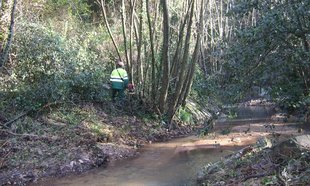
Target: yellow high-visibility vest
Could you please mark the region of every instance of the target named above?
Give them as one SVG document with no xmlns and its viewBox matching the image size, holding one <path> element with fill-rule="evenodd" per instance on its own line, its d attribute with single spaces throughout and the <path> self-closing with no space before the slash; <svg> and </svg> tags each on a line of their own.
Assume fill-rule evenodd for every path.
<svg viewBox="0 0 310 186">
<path fill-rule="evenodd" d="M 110 81 L 112 85 L 112 89 L 125 89 L 127 87 L 128 83 L 129 79 L 128 81 L 128 76 L 126 70 L 125 70 L 122 68 L 118 68 L 113 70 L 110 77 Z"/>
</svg>

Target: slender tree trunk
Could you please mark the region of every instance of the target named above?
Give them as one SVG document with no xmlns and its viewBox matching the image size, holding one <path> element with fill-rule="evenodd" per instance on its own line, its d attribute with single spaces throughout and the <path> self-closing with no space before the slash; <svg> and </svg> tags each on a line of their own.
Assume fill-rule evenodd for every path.
<svg viewBox="0 0 310 186">
<path fill-rule="evenodd" d="M 130 30 L 129 47 L 129 57 L 130 55 L 129 61 L 131 62 L 129 68 L 130 73 L 130 77 L 131 83 L 135 84 L 134 83 L 134 81 L 133 74 L 134 76 L 133 68 L 134 64 L 133 63 L 133 59 L 132 42 L 132 34 L 134 26 L 134 14 L 135 10 L 134 12 L 136 1 L 137 0 L 131 0 L 130 3 L 131 8 L 130 25 Z"/>
<path fill-rule="evenodd" d="M 129 59 L 128 55 L 127 40 L 127 36 L 126 21 L 127 17 L 126 19 L 126 13 L 125 4 L 124 0 L 122 0 L 122 24 L 123 40 L 125 52 L 125 56 L 127 67 L 129 74 L 129 79 L 131 79 L 131 75 L 130 72 L 131 74 L 130 68 L 131 70 L 131 61 Z"/>
<path fill-rule="evenodd" d="M 184 17 L 184 20 L 181 22 L 179 31 L 177 45 L 175 53 L 173 58 L 171 70 L 171 77 L 174 78 L 177 76 L 177 71 L 179 66 L 180 58 L 182 52 L 182 48 L 183 42 L 184 32 L 185 26 L 189 16 L 190 11 L 190 7 L 189 6 Z"/>
<path fill-rule="evenodd" d="M 110 37 L 112 41 L 118 56 L 119 60 L 122 60 L 118 47 L 113 36 L 108 22 L 107 19 L 106 13 L 104 5 L 105 5 L 105 2 L 102 0 L 100 0 L 100 3 L 99 0 L 96 1 L 101 5 L 101 9 L 103 14 L 104 21 L 108 31 Z"/>
<path fill-rule="evenodd" d="M 190 73 L 188 73 L 186 88 L 184 94 L 182 102 L 182 106 L 185 106 L 186 104 L 186 100 L 190 92 L 192 85 L 194 77 L 196 64 L 199 59 L 199 55 L 201 47 L 201 35 L 203 34 L 203 30 L 204 10 L 204 0 L 201 0 L 200 10 L 199 23 L 197 32 L 198 32 L 197 36 L 196 43 L 194 51 L 192 60 L 192 64 L 190 67 Z"/>
<path fill-rule="evenodd" d="M 159 108 L 161 113 L 164 113 L 165 106 L 168 92 L 169 82 L 170 63 L 169 58 L 169 33 L 170 35 L 169 28 L 169 14 L 167 4 L 167 0 L 161 0 L 161 1 L 163 8 L 163 42 L 162 61 L 163 72 L 161 84 L 162 84 L 161 92 L 159 100 Z"/>
<path fill-rule="evenodd" d="M 160 22 L 161 17 L 162 19 L 160 12 L 160 1 L 154 1 L 156 6 L 155 17 L 153 23 L 153 34 L 154 40 L 153 38 L 154 44 L 154 52 L 157 57 L 161 51 L 160 52 L 162 42 L 160 42 L 163 37 L 163 36 L 157 33 L 157 30 L 162 30 L 163 25 L 161 20 Z M 158 77 L 162 77 L 162 60 L 156 60 L 155 67 L 155 73 L 156 81 L 152 83 L 155 83 L 155 90 L 159 93 L 155 93 L 155 100 L 157 100 L 153 103 L 157 104 L 156 106 L 156 110 L 159 110 L 158 106 L 158 102 L 160 94 L 159 92 L 160 88 L 160 84 L 161 78 L 156 78 Z"/>
<path fill-rule="evenodd" d="M 2 67 L 7 62 L 10 51 L 11 45 L 13 39 L 14 31 L 15 20 L 14 19 L 14 12 L 15 14 L 17 0 L 14 0 L 11 12 L 11 18 L 9 31 L 7 41 L 4 47 L 3 52 L 0 49 L 0 67 Z"/>
<path fill-rule="evenodd" d="M 136 35 L 137 51 L 137 76 L 138 88 L 140 87 L 141 83 L 145 82 L 144 81 L 143 74 L 143 67 L 141 58 L 142 54 L 142 50 L 143 32 L 143 9 L 144 5 L 143 4 L 144 0 L 141 0 L 141 8 L 139 16 L 139 23 L 138 31 L 136 31 Z"/>
<path fill-rule="evenodd" d="M 154 30 L 152 29 L 152 25 L 150 13 L 149 0 L 146 0 L 146 4 L 147 16 L 149 32 L 150 41 L 151 49 L 151 68 L 152 66 L 151 73 L 152 73 L 151 76 L 152 89 L 151 90 L 151 99 L 154 104 L 155 102 L 157 89 L 156 91 L 156 75 L 155 62 L 156 64 L 155 55 L 154 42 L 154 38 L 153 34 Z"/>
<path fill-rule="evenodd" d="M 184 47 L 185 46 L 182 63 L 181 68 L 179 74 L 179 78 L 177 84 L 177 85 L 174 96 L 172 99 L 173 100 L 167 114 L 168 114 L 168 122 L 170 123 L 170 127 L 172 127 L 172 120 L 176 110 L 177 110 L 178 104 L 180 97 L 182 88 L 184 85 L 184 76 L 187 65 L 188 58 L 189 54 L 189 47 L 190 43 L 191 33 L 193 18 L 195 4 L 195 0 L 193 0 L 191 3 L 191 8 L 188 26 L 187 29 L 185 43 Z"/>
</svg>

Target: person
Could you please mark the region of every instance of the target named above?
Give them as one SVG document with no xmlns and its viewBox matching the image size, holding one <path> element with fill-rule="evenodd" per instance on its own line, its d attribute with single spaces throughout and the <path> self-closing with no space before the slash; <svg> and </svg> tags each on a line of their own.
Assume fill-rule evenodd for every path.
<svg viewBox="0 0 310 186">
<path fill-rule="evenodd" d="M 121 100 L 125 97 L 124 92 L 128 85 L 129 79 L 128 81 L 128 76 L 126 71 L 124 68 L 124 64 L 123 62 L 119 60 L 116 64 L 116 69 L 113 70 L 110 77 L 110 80 L 112 92 L 112 101 L 115 102 L 117 97 Z"/>
</svg>

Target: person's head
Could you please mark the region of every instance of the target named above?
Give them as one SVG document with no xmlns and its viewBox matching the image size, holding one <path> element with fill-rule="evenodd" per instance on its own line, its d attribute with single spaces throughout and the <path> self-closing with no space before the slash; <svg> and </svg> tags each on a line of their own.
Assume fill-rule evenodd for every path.
<svg viewBox="0 0 310 186">
<path fill-rule="evenodd" d="M 124 63 L 120 60 L 119 59 L 116 63 L 117 68 L 124 68 Z"/>
</svg>

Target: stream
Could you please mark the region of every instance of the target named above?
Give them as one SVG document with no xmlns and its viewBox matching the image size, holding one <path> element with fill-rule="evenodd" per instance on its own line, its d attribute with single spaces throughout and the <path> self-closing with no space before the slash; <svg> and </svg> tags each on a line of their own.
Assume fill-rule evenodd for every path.
<svg viewBox="0 0 310 186">
<path fill-rule="evenodd" d="M 139 150 L 139 155 L 133 158 L 112 162 L 106 167 L 96 169 L 81 175 L 74 175 L 62 178 L 52 179 L 39 184 L 45 186 L 55 185 L 60 186 L 137 186 L 170 186 L 195 185 L 197 174 L 201 167 L 207 164 L 220 160 L 226 156 L 241 149 L 245 146 L 256 142 L 257 135 L 241 135 L 232 132 L 228 135 L 219 134 L 205 137 L 192 136 L 176 139 L 166 142 L 150 144 L 145 146 Z M 237 125 L 247 125 L 250 123 L 260 123 L 260 125 L 270 117 L 270 107 L 255 107 L 244 107 L 238 109 L 238 117 L 231 121 Z M 228 120 L 223 121 L 219 120 L 215 126 L 226 126 L 230 124 Z M 241 142 L 232 140 L 238 138 Z"/>
<path fill-rule="evenodd" d="M 118 186 L 145 186 L 174 185 L 178 186 L 183 185 L 193 185 L 199 168 L 200 167 L 209 162 L 213 162 L 219 160 L 226 155 L 227 155 L 237 148 L 225 148 L 199 149 L 188 152 L 180 153 L 175 153 L 176 146 L 181 145 L 186 142 L 197 140 L 193 135 L 189 137 L 173 140 L 167 143 L 161 143 L 145 146 L 140 152 L 139 157 L 114 162 L 110 163 L 106 168 L 99 168 L 83 175 L 75 176 L 71 176 L 60 179 L 51 180 L 41 185 L 50 186 L 48 185 L 69 186 Z"/>
</svg>

